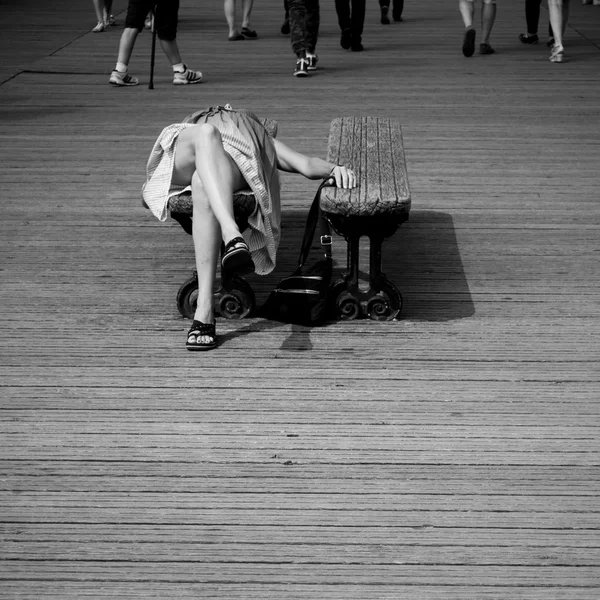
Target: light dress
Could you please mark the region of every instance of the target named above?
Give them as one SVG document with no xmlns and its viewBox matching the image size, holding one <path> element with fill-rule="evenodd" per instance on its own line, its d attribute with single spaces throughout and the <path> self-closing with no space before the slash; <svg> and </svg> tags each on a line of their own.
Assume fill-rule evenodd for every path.
<svg viewBox="0 0 600 600">
<path fill-rule="evenodd" d="M 191 186 L 178 186 L 171 183 L 177 137 L 183 129 L 201 123 L 210 123 L 218 129 L 221 134 L 224 150 L 232 157 L 256 198 L 256 209 L 248 219 L 248 228 L 243 234 L 248 244 L 258 274 L 265 275 L 273 270 L 280 239 L 281 210 L 280 205 L 280 188 L 276 154 L 273 141 L 264 127 L 253 113 L 243 110 L 235 110 L 228 105 L 211 108 L 193 113 L 182 122 L 169 125 L 162 130 L 153 147 L 147 165 L 147 178 L 142 189 L 142 197 L 147 206 L 159 220 L 166 221 L 168 214 L 169 198 L 191 190 Z"/>
</svg>

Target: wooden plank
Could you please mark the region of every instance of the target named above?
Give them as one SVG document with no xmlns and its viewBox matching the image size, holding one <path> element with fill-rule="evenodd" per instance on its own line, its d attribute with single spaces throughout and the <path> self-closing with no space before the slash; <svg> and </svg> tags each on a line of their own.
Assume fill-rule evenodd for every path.
<svg viewBox="0 0 600 600">
<path fill-rule="evenodd" d="M 0 513 L 1 598 L 211 598 L 361 600 L 598 600 L 598 473 L 598 262 L 600 131 L 598 52 L 600 11 L 574 2 L 566 37 L 567 65 L 550 65 L 544 44 L 525 48 L 515 37 L 524 26 L 521 0 L 506 0 L 492 33 L 495 56 L 463 59 L 458 9 L 453 3 L 407 3 L 404 23 L 380 26 L 377 2 L 367 6 L 363 53 L 342 52 L 333 3 L 321 3 L 320 70 L 302 82 L 290 74 L 295 60 L 287 38 L 278 33 L 284 13 L 280 3 L 255 3 L 252 20 L 261 38 L 251 44 L 229 44 L 221 6 L 182 1 L 178 38 L 185 61 L 205 72 L 205 85 L 173 87 L 168 62 L 158 59 L 154 91 L 146 89 L 151 36 L 140 34 L 129 67 L 143 84 L 121 91 L 108 86 L 122 27 L 95 35 L 92 5 L 60 0 L 50 8 L 34 0 L 1 4 L 3 65 L 0 69 L 0 182 L 4 209 L 0 227 Z M 222 343 L 215 353 L 193 357 L 182 348 L 188 323 L 179 316 L 174 301 L 177 289 L 193 268 L 192 242 L 173 223 L 159 224 L 139 204 L 144 164 L 160 128 L 198 109 L 227 101 L 279 122 L 279 139 L 302 152 L 325 157 L 330 121 L 343 116 L 400 122 L 413 204 L 410 220 L 384 244 L 384 270 L 405 295 L 401 321 L 338 323 L 312 329 L 251 320 L 217 323 Z M 319 182 L 283 173 L 283 237 L 275 273 L 250 279 L 260 300 L 294 267 L 307 207 Z M 344 241 L 336 236 L 334 251 L 338 274 L 345 259 Z M 377 178 L 385 170 L 385 157 L 362 164 Z M 127 2 L 115 0 L 114 10 L 121 25 Z"/>
</svg>

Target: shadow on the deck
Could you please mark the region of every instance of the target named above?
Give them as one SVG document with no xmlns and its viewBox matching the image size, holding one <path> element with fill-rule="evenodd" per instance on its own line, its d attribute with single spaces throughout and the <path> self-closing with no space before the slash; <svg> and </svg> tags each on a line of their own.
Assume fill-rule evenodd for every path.
<svg viewBox="0 0 600 600">
<path fill-rule="evenodd" d="M 475 311 L 460 255 L 451 214 L 435 211 L 412 211 L 408 222 L 404 223 L 393 236 L 385 240 L 383 247 L 383 270 L 387 277 L 400 290 L 404 302 L 400 318 L 429 321 L 447 321 L 465 318 L 473 315 Z M 264 277 L 252 276 L 247 279 L 256 293 L 257 307 L 262 305 L 270 292 L 281 278 L 288 275 L 295 269 L 304 229 L 306 214 L 295 211 L 285 213 L 282 218 L 282 238 L 275 271 Z M 345 267 L 346 253 L 345 243 L 341 237 L 334 242 L 334 255 L 335 263 L 334 280 L 338 278 Z M 315 235 L 315 242 L 309 262 L 317 259 L 319 251 Z M 297 327 L 299 333 L 305 333 L 306 327 Z M 243 335 L 244 327 L 236 333 L 231 335 Z M 306 333 L 306 346 L 310 346 L 310 339 Z M 298 341 L 294 340 L 294 347 L 298 349 Z"/>
<path fill-rule="evenodd" d="M 387 276 L 401 291 L 404 301 L 401 317 L 414 320 L 447 321 L 465 318 L 473 315 L 475 310 L 464 271 L 454 227 L 452 216 L 447 213 L 436 211 L 417 211 L 413 210 L 407 223 L 403 224 L 395 235 L 385 241 L 383 249 L 383 269 Z"/>
</svg>

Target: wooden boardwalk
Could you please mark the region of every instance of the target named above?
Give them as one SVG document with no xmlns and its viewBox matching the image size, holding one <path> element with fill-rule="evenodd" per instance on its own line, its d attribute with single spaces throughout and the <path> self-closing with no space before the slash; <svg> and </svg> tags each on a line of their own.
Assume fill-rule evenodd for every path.
<svg viewBox="0 0 600 600">
<path fill-rule="evenodd" d="M 600 598 L 599 352 L 600 108 L 600 8 L 574 2 L 566 42 L 568 63 L 550 65 L 546 46 L 522 47 L 516 36 L 525 29 L 522 0 L 501 0 L 492 40 L 495 56 L 462 58 L 461 27 L 456 2 L 406 2 L 405 23 L 380 26 L 376 1 L 369 2 L 362 55 L 341 51 L 332 2 L 322 1 L 321 70 L 304 81 L 291 76 L 294 60 L 287 39 L 278 32 L 283 15 L 280 0 L 257 0 L 253 21 L 261 40 L 235 44 L 227 42 L 221 3 L 182 1 L 179 41 L 186 62 L 205 71 L 205 85 L 172 87 L 168 64 L 159 52 L 154 90 L 147 89 L 150 36 L 145 31 L 136 46 L 130 70 L 143 81 L 136 89 L 114 89 L 107 85 L 122 27 L 94 35 L 92 2 L 9 0 L 0 3 L 0 191 L 2 200 L 0 294 L 0 599 L 179 598 L 266 600 L 594 600 Z M 200 356 L 184 351 L 186 323 L 176 311 L 175 292 L 194 266 L 190 239 L 174 223 L 159 224 L 140 206 L 139 193 L 148 152 L 160 128 L 198 108 L 227 101 L 280 121 L 280 138 L 305 152 L 324 156 L 330 119 L 347 115 L 378 115 L 402 122 L 413 202 L 411 218 L 384 247 L 386 272 L 404 294 L 403 318 L 396 322 L 357 321 L 310 329 L 254 319 L 220 322 L 221 348 Z M 295 262 L 305 212 L 318 183 L 284 175 L 284 238 L 276 274 L 251 280 L 261 298 Z M 122 24 L 126 1 L 115 0 L 115 13 Z M 343 245 L 336 239 L 336 259 L 344 258 Z"/>
</svg>

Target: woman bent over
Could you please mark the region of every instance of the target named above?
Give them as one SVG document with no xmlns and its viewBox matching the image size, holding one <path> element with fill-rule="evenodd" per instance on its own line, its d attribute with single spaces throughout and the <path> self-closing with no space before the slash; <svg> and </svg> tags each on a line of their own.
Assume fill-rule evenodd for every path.
<svg viewBox="0 0 600 600">
<path fill-rule="evenodd" d="M 267 274 L 273 270 L 280 237 L 280 191 L 278 170 L 301 174 L 310 179 L 334 178 L 337 186 L 345 188 L 356 187 L 354 172 L 345 166 L 335 165 L 319 158 L 303 155 L 270 136 L 255 114 L 245 110 L 235 110 L 227 105 L 207 109 L 193 115 L 195 123 L 179 123 L 170 125 L 161 132 L 154 146 L 147 165 L 147 179 L 142 191 L 144 200 L 155 216 L 163 221 L 167 219 L 169 198 L 191 188 L 193 205 L 193 223 L 192 230 L 198 279 L 198 300 L 193 322 L 188 334 L 186 346 L 190 350 L 208 350 L 216 347 L 214 304 L 214 285 L 219 254 L 222 243 L 226 246 L 221 261 L 222 270 L 230 272 Z M 258 206 L 248 220 L 249 227 L 244 239 L 234 219 L 233 198 L 235 192 L 248 188 L 253 192 Z"/>
</svg>

